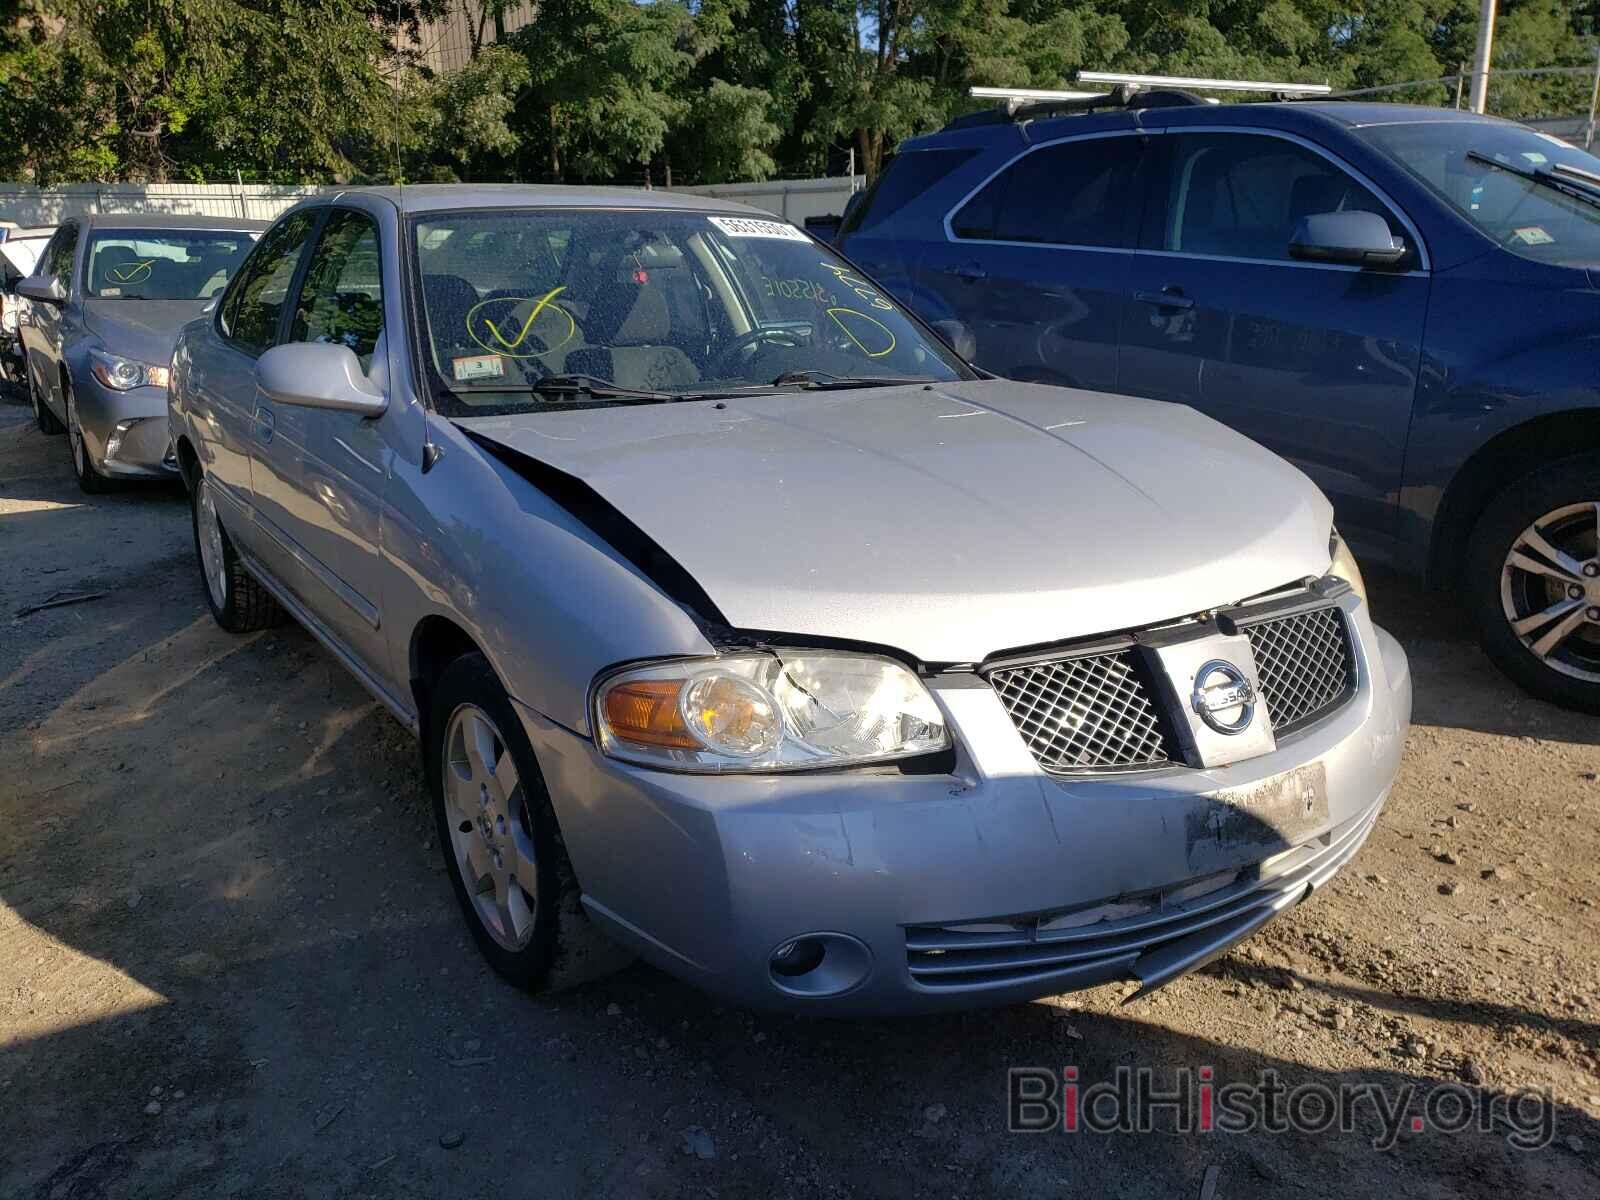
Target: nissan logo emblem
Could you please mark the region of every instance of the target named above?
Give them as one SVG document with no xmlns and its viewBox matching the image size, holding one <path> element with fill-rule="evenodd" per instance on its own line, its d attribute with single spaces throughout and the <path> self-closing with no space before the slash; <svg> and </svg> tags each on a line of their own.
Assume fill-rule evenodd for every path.
<svg viewBox="0 0 1600 1200">
<path fill-rule="evenodd" d="M 1196 673 L 1191 703 L 1193 710 L 1208 727 L 1221 734 L 1232 735 L 1245 731 L 1254 719 L 1256 691 L 1240 670 L 1225 660 L 1211 660 L 1202 665 Z"/>
</svg>

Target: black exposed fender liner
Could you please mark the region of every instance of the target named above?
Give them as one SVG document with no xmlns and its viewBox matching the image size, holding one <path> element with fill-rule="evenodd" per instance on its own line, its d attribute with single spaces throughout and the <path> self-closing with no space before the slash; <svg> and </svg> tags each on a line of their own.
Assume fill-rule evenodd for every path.
<svg viewBox="0 0 1600 1200">
<path fill-rule="evenodd" d="M 683 609 L 706 631 L 728 628 L 727 619 L 694 577 L 647 533 L 584 481 L 522 452 L 481 435 L 458 422 L 455 427 L 485 451 L 513 469 L 590 530 Z"/>
</svg>

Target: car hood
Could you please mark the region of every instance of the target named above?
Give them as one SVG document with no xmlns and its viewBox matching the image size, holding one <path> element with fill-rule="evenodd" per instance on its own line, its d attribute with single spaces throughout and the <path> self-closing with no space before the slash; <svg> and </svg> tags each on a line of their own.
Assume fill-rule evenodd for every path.
<svg viewBox="0 0 1600 1200">
<path fill-rule="evenodd" d="M 899 648 L 927 663 L 977 662 L 999 651 L 1151 624 L 1234 602 L 1328 570 L 1331 506 L 1303 473 L 1256 444 L 1187 407 L 1071 389 L 988 380 L 942 385 L 831 391 L 461 420 L 467 430 L 582 480 L 676 559 L 737 628 L 853 640 Z"/>
<path fill-rule="evenodd" d="M 200 315 L 210 302 L 206 299 L 182 300 L 89 299 L 83 303 L 85 324 L 96 334 L 107 351 L 130 358 L 163 366 L 170 362 L 179 332 L 183 326 Z"/>
</svg>

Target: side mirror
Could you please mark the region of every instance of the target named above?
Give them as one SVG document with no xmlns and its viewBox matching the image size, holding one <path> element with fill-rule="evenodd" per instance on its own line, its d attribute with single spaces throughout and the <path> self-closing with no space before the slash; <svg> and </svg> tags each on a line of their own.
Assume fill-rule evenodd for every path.
<svg viewBox="0 0 1600 1200">
<path fill-rule="evenodd" d="M 17 294 L 34 300 L 57 305 L 64 303 L 67 298 L 66 291 L 54 277 L 42 275 L 31 275 L 23 278 L 16 286 Z"/>
<path fill-rule="evenodd" d="M 1358 210 L 1308 215 L 1300 220 L 1289 242 L 1289 256 L 1299 260 L 1361 266 L 1393 266 L 1405 258 L 1408 250 L 1404 240 L 1392 235 L 1386 220 L 1377 214 Z"/>
<path fill-rule="evenodd" d="M 387 410 L 387 398 L 367 377 L 353 351 L 346 346 L 333 343 L 303 343 L 283 344 L 267 350 L 258 360 L 255 373 L 258 384 L 267 395 L 280 403 L 356 413 L 365 417 L 377 417 Z"/>
<path fill-rule="evenodd" d="M 943 342 L 960 357 L 969 361 L 975 357 L 977 349 L 975 335 L 965 323 L 954 319 L 942 319 L 930 323 L 930 327 L 939 338 Z"/>
</svg>

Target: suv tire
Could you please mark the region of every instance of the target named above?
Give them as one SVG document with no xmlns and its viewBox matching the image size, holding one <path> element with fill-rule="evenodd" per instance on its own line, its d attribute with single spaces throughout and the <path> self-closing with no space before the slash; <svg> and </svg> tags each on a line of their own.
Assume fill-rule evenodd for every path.
<svg viewBox="0 0 1600 1200">
<path fill-rule="evenodd" d="M 1600 714 L 1600 454 L 1585 453 L 1557 461 L 1508 485 L 1490 500 L 1469 537 L 1463 582 L 1467 602 L 1485 651 L 1500 668 L 1529 693 L 1562 706 Z"/>
</svg>

